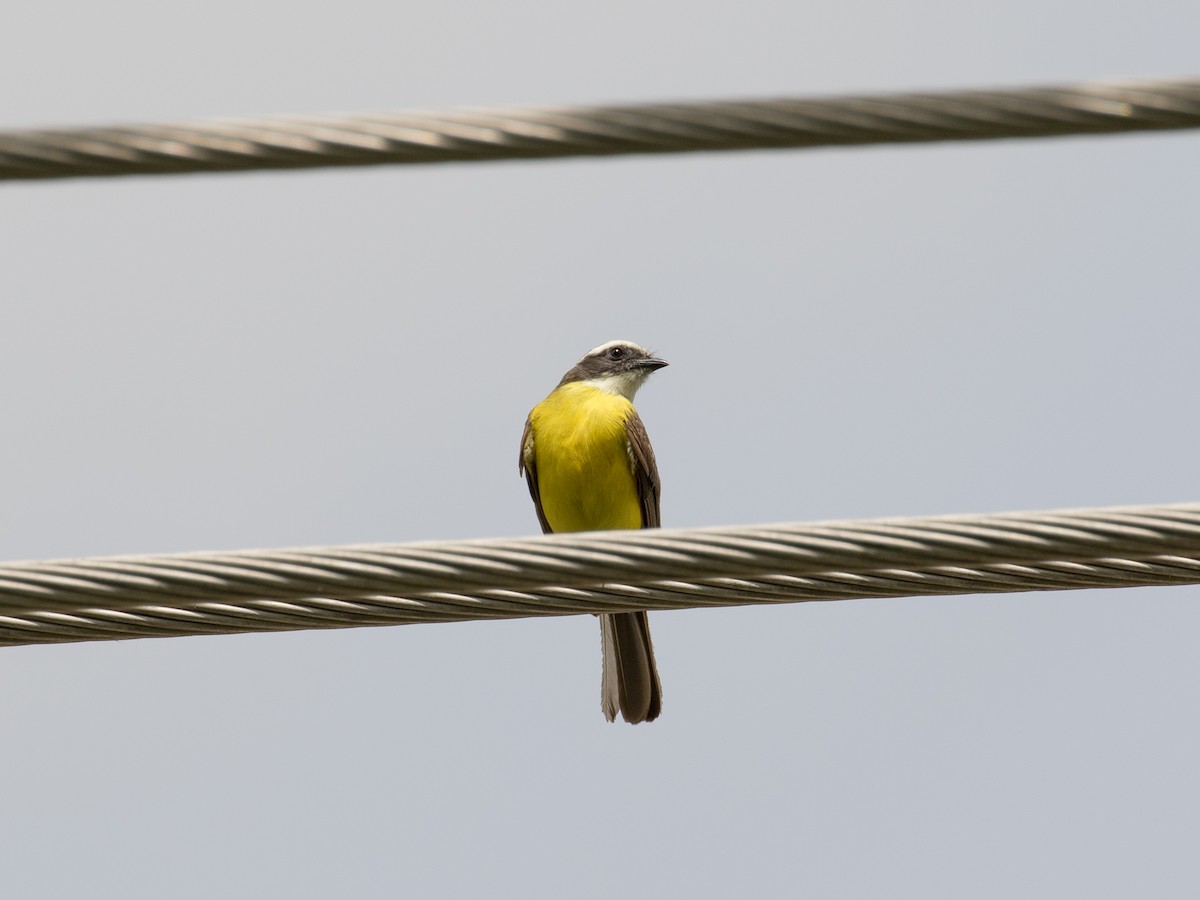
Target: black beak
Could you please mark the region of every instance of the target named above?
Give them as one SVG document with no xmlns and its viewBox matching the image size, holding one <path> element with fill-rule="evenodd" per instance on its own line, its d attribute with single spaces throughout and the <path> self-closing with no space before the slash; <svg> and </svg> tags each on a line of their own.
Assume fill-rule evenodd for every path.
<svg viewBox="0 0 1200 900">
<path fill-rule="evenodd" d="M 637 361 L 639 367 L 647 368 L 652 371 L 665 367 L 669 365 L 667 361 L 657 358 L 649 357 Z"/>
</svg>

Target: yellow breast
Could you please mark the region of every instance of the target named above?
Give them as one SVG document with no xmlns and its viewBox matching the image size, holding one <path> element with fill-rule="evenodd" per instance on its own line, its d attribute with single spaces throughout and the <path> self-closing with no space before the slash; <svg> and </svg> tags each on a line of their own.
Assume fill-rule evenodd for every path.
<svg viewBox="0 0 1200 900">
<path fill-rule="evenodd" d="M 634 478 L 625 422 L 634 409 L 628 399 L 579 382 L 560 386 L 532 411 L 533 451 L 543 512 L 553 532 L 632 528 L 642 527 L 641 505 Z"/>
</svg>

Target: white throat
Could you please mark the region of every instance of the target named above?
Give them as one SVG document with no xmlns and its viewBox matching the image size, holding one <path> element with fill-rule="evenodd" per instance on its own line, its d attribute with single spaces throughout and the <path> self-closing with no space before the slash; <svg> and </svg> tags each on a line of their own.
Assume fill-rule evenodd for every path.
<svg viewBox="0 0 1200 900">
<path fill-rule="evenodd" d="M 632 402 L 635 394 L 644 382 L 649 374 L 648 370 L 626 372 L 615 375 L 609 375 L 594 379 L 585 380 L 579 383 L 613 394 L 619 395 Z"/>
</svg>

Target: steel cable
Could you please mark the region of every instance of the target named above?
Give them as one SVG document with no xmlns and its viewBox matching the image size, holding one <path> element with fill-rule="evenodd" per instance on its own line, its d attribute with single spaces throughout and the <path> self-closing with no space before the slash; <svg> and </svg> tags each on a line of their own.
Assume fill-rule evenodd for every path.
<svg viewBox="0 0 1200 900">
<path fill-rule="evenodd" d="M 835 97 L 536 108 L 461 109 L 346 115 L 211 119 L 177 123 L 0 132 L 0 180 L 489 160 L 806 147 L 879 143 L 987 139 L 1200 128 L 1200 79 L 1188 78 L 994 90 Z"/>
<path fill-rule="evenodd" d="M 92 558 L 0 564 L 0 645 L 394 624 L 842 599 L 1200 583 L 1200 502 L 1176 505 L 710 528 L 585 533 L 509 539 Z"/>
</svg>

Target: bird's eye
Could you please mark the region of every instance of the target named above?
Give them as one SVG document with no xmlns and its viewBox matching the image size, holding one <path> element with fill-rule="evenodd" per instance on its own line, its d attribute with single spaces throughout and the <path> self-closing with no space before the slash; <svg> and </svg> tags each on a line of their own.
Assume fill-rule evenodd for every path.
<svg viewBox="0 0 1200 900">
<path fill-rule="evenodd" d="M 620 347 L 613 347 L 609 349 L 607 354 L 610 359 L 615 360 L 620 360 L 625 356 L 626 352 L 624 348 Z"/>
</svg>

